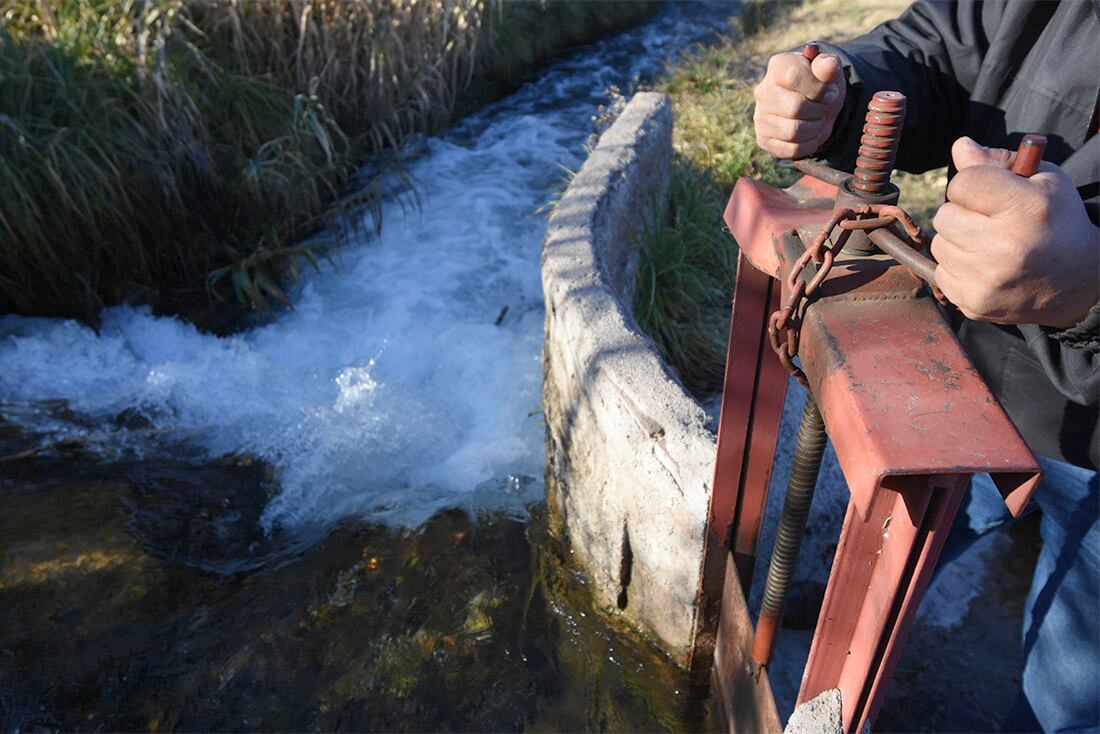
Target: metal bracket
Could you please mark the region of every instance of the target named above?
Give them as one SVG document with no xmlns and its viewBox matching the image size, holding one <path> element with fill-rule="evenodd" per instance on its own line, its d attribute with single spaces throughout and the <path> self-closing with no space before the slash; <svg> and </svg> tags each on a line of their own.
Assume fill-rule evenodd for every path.
<svg viewBox="0 0 1100 734">
<path fill-rule="evenodd" d="M 890 257 L 881 254 L 868 256 L 841 255 L 803 315 L 800 358 L 850 490 L 850 501 L 799 696 L 801 703 L 832 687 L 841 688 L 845 730 L 858 731 L 874 717 L 970 475 L 991 473 L 1013 515 L 1021 513 L 1040 477 L 1037 461 L 971 363 L 921 281 Z M 726 574 L 747 587 L 766 495 L 783 391 L 774 387 L 765 362 L 776 359 L 764 349 L 766 323 L 748 303 L 787 297 L 784 275 L 833 214 L 836 185 L 807 175 L 784 191 L 744 177 L 737 182 L 724 217 L 741 250 L 722 415 L 718 435 L 719 449 L 703 582 L 704 592 L 722 583 L 720 556 L 732 549 L 739 574 Z M 717 646 L 729 645 L 722 636 L 747 634 L 724 626 L 718 630 Z M 715 671 L 715 681 L 728 681 L 745 671 Z M 769 470 L 752 470 L 765 459 Z"/>
</svg>

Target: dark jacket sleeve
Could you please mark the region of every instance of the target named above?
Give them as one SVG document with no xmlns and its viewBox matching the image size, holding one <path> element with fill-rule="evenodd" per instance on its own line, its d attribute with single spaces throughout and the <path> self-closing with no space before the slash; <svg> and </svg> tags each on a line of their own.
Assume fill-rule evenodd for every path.
<svg viewBox="0 0 1100 734">
<path fill-rule="evenodd" d="M 1018 328 L 1049 379 L 1062 395 L 1079 405 L 1096 406 L 1100 401 L 1100 307 L 1094 307 L 1082 322 L 1069 329 L 1059 330 L 1033 325 L 1019 325 Z"/>
<path fill-rule="evenodd" d="M 841 46 L 821 43 L 823 51 L 840 57 L 850 90 L 829 141 L 816 153 L 837 168 L 852 170 L 867 104 L 875 92 L 885 90 L 901 91 L 908 98 L 907 115 L 896 164 L 901 169 L 918 173 L 948 164 L 950 145 L 958 135 L 966 105 L 990 43 L 1003 14 L 1004 2 L 939 2 L 917 0 L 902 15 Z"/>
</svg>

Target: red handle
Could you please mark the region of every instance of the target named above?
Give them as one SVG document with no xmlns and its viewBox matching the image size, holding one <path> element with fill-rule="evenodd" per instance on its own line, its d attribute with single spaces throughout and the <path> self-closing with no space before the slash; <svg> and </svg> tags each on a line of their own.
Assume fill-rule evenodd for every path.
<svg viewBox="0 0 1100 734">
<path fill-rule="evenodd" d="M 1030 177 L 1036 173 L 1045 151 L 1047 140 L 1045 136 L 1037 134 L 1027 134 L 1021 139 L 1011 170 L 1015 174 L 1025 177 Z"/>
<path fill-rule="evenodd" d="M 819 55 L 820 51 L 820 47 L 817 41 L 812 41 L 803 45 L 801 52 L 803 57 L 811 61 Z"/>
</svg>

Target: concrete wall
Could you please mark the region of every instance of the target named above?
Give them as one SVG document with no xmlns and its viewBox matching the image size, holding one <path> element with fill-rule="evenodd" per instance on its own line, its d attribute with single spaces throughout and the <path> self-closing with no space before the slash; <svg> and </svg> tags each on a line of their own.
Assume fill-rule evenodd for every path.
<svg viewBox="0 0 1100 734">
<path fill-rule="evenodd" d="M 634 321 L 631 309 L 637 231 L 666 194 L 671 160 L 672 113 L 666 96 L 654 93 L 638 93 L 600 142 L 569 187 L 549 223 L 543 250 L 542 275 L 547 316 L 544 355 L 544 398 L 548 440 L 547 491 L 554 520 L 593 585 L 598 599 L 611 610 L 617 609 L 684 664 L 690 652 L 716 444 L 702 407 L 687 393 Z"/>
</svg>

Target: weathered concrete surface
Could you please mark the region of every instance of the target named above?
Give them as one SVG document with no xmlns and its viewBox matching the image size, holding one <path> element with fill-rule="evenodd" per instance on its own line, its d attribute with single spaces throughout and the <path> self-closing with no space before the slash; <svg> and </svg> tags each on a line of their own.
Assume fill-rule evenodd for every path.
<svg viewBox="0 0 1100 734">
<path fill-rule="evenodd" d="M 810 700 L 797 707 L 791 716 L 783 734 L 843 734 L 841 693 L 839 689 L 829 689 Z"/>
<path fill-rule="evenodd" d="M 715 448 L 704 410 L 684 389 L 635 322 L 631 312 L 636 241 L 634 234 L 666 194 L 671 160 L 672 111 L 664 94 L 639 93 L 607 132 L 568 188 L 549 223 L 543 253 L 542 274 L 547 318 L 544 354 L 544 401 L 548 438 L 547 481 L 549 504 L 573 552 L 591 580 L 598 599 L 608 608 L 617 609 L 684 664 L 690 651 Z"/>
</svg>

